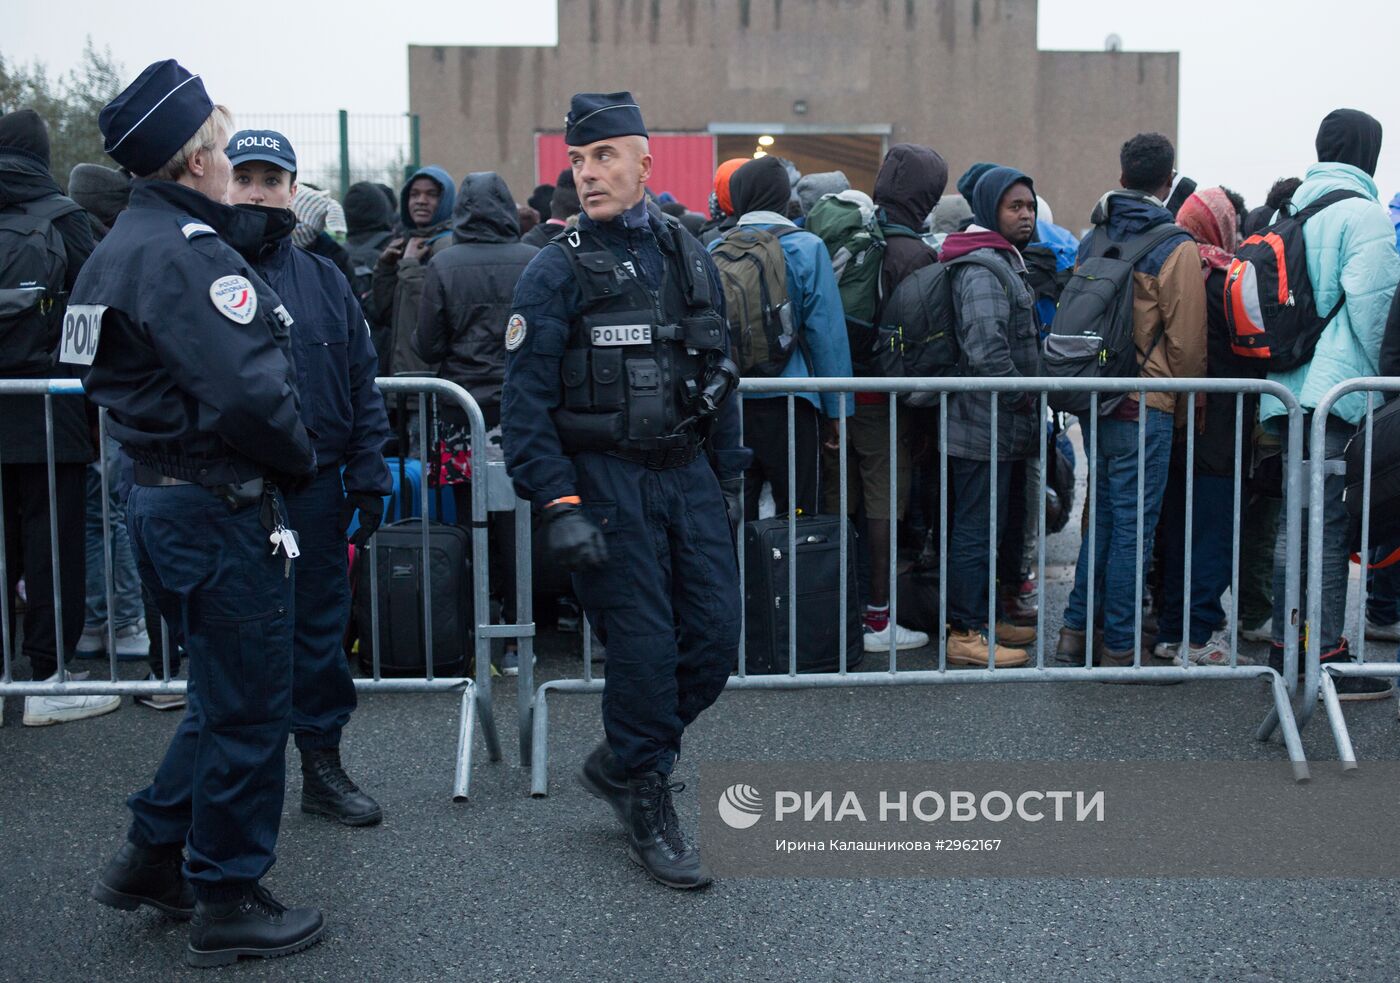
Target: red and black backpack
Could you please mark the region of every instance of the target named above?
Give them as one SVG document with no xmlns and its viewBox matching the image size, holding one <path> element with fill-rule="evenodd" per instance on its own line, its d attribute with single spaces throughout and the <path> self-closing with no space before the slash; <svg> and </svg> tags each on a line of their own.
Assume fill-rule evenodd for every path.
<svg viewBox="0 0 1400 983">
<path fill-rule="evenodd" d="M 1340 311 L 1346 299 L 1343 293 L 1326 317 L 1319 315 L 1308 274 L 1303 228 L 1307 220 L 1339 200 L 1365 197 L 1354 191 L 1340 190 L 1327 193 L 1295 214 L 1285 215 L 1265 230 L 1246 239 L 1238 249 L 1226 276 L 1224 306 L 1233 351 L 1239 357 L 1266 360 L 1269 371 L 1286 371 L 1309 361 L 1324 329 Z"/>
</svg>

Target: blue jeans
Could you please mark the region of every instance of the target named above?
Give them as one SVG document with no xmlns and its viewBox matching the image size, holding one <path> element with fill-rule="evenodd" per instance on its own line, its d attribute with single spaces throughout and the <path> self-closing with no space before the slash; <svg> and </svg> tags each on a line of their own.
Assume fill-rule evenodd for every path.
<svg viewBox="0 0 1400 983">
<path fill-rule="evenodd" d="M 1094 575 L 1095 621 L 1102 617 L 1104 647 L 1117 652 L 1133 650 L 1135 617 L 1141 602 L 1137 584 L 1138 572 L 1151 554 L 1169 467 L 1174 420 L 1170 413 L 1146 407 L 1143 471 L 1143 540 L 1137 542 L 1138 421 L 1107 418 L 1099 420 L 1096 463 L 1095 555 L 1090 556 L 1088 535 L 1083 539 L 1076 568 L 1075 581 L 1064 616 L 1064 627 L 1082 631 L 1086 628 L 1089 576 Z"/>
<path fill-rule="evenodd" d="M 999 543 L 1008 533 L 1007 513 L 1010 499 L 1012 470 L 1019 462 L 1005 459 L 998 462 L 996 488 L 991 487 L 991 463 L 950 456 L 948 460 L 949 476 L 949 491 L 954 503 L 949 539 L 947 610 L 950 627 L 956 631 L 985 631 L 988 626 L 988 581 L 991 556 L 995 553 L 990 544 L 991 508 L 994 502 L 997 510 L 997 538 Z M 1021 495 L 1022 487 L 1018 486 L 1014 492 Z"/>
<path fill-rule="evenodd" d="M 1321 582 L 1322 594 L 1320 626 L 1314 626 L 1319 633 L 1320 652 L 1324 654 L 1337 648 L 1344 629 L 1347 597 L 1350 529 L 1344 498 L 1345 474 L 1325 474 L 1322 506 L 1324 518 Z M 1287 528 L 1281 520 L 1275 545 L 1274 566 L 1274 607 L 1271 639 L 1275 645 L 1283 645 L 1283 627 L 1289 622 L 1289 613 L 1285 609 L 1285 591 Z M 1310 467 L 1303 468 L 1303 492 L 1301 532 L 1303 544 L 1300 554 L 1299 614 L 1305 620 L 1308 611 L 1307 590 L 1308 548 Z M 1347 442 L 1356 429 L 1339 418 L 1330 415 L 1326 423 L 1325 456 L 1328 461 L 1342 459 Z M 1310 436 L 1312 415 L 1304 416 L 1304 433 Z M 1286 449 L 1283 463 L 1286 473 L 1289 463 Z M 1284 509 L 1286 514 L 1288 499 L 1285 485 Z"/>
<path fill-rule="evenodd" d="M 1204 644 L 1226 617 L 1220 598 L 1231 582 L 1233 531 L 1233 482 L 1229 477 L 1197 473 L 1193 480 L 1193 507 L 1191 543 L 1191 601 L 1189 640 L 1194 645 Z M 1163 586 L 1157 641 L 1175 643 L 1182 641 L 1185 552 L 1185 471 L 1173 468 L 1159 527 L 1163 550 Z"/>
<path fill-rule="evenodd" d="M 144 614 L 140 583 L 125 522 L 125 501 L 118 496 L 119 474 L 119 444 L 109 436 L 106 440 L 105 469 L 107 473 L 113 574 L 114 630 L 134 625 Z M 86 467 L 85 551 L 86 559 L 86 597 L 84 625 L 88 628 L 102 628 L 107 620 L 106 573 L 102 516 L 102 474 L 104 463 L 100 458 Z"/>
</svg>

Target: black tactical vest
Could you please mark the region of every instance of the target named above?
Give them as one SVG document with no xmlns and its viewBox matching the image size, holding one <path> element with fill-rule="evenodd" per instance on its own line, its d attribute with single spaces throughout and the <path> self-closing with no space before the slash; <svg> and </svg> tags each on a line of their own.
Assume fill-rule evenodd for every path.
<svg viewBox="0 0 1400 983">
<path fill-rule="evenodd" d="M 724 323 L 716 309 L 701 247 L 668 223 L 671 242 L 661 247 L 664 264 L 662 289 L 655 295 L 633 271 L 587 231 L 574 230 L 555 240 L 570 262 L 582 299 L 561 366 L 564 401 L 553 417 L 565 451 L 651 451 L 694 446 L 701 438 L 697 398 L 711 364 L 726 355 Z"/>
</svg>

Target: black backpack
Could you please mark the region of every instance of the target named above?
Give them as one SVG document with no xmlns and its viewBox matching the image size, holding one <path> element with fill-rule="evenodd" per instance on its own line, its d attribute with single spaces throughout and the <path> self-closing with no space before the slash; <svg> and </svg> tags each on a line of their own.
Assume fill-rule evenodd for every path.
<svg viewBox="0 0 1400 983">
<path fill-rule="evenodd" d="M 1010 294 L 1015 288 L 1009 270 L 1001 263 L 969 253 L 945 262 L 935 263 L 915 271 L 900 282 L 892 293 L 881 314 L 874 351 L 870 363 L 876 374 L 887 377 L 946 377 L 960 375 L 962 355 L 956 332 L 956 313 L 953 300 L 953 268 L 960 265 L 976 265 L 990 270 Z M 906 401 L 910 405 L 930 405 L 937 395 L 932 393 L 910 394 Z"/>
<path fill-rule="evenodd" d="M 1337 190 L 1324 195 L 1295 214 L 1284 216 L 1263 231 L 1246 239 L 1239 247 L 1226 275 L 1224 309 L 1233 352 L 1240 357 L 1265 360 L 1269 371 L 1286 371 L 1310 361 L 1323 330 L 1339 313 L 1346 299 L 1343 292 L 1325 318 L 1318 313 L 1307 267 L 1303 227 L 1307 220 L 1331 205 L 1347 199 L 1365 197 L 1355 191 Z"/>
<path fill-rule="evenodd" d="M 1134 265 L 1166 239 L 1186 233 L 1179 227 L 1167 222 L 1121 242 L 1114 242 L 1102 225 L 1094 229 L 1087 257 L 1079 263 L 1060 296 L 1051 330 L 1045 341 L 1042 363 L 1047 378 L 1135 378 L 1161 338 L 1160 329 L 1145 352 L 1139 352 L 1134 341 Z M 1050 392 L 1049 405 L 1056 410 L 1084 416 L 1091 406 L 1090 392 Z M 1126 395 L 1120 394 L 1098 400 L 1099 415 L 1108 414 Z"/>
<path fill-rule="evenodd" d="M 0 208 L 0 353 L 0 374 L 32 377 L 52 370 L 60 339 L 61 316 L 66 298 L 67 255 L 64 242 L 54 223 L 58 218 L 81 210 L 75 202 L 59 194 L 45 198 Z"/>
</svg>

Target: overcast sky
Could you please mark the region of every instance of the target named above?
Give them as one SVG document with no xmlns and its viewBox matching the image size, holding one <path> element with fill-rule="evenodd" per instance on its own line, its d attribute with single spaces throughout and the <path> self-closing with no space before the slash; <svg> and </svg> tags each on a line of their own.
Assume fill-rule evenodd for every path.
<svg viewBox="0 0 1400 983">
<path fill-rule="evenodd" d="M 1325 112 L 1342 104 L 1364 109 L 1383 122 L 1387 136 L 1377 177 L 1384 201 L 1400 188 L 1400 94 L 1389 50 L 1399 18 L 1394 0 L 1175 0 L 1170 5 L 1127 0 L 1040 0 L 1039 36 L 1041 48 L 1099 50 L 1110 32 L 1121 36 L 1125 49 L 1181 51 L 1179 168 L 1203 185 L 1226 183 L 1257 205 L 1274 177 L 1301 173 L 1314 158 L 1311 141 Z M 52 0 L 5 0 L 0 52 L 7 60 L 39 60 L 60 73 L 78 62 L 85 33 L 110 49 L 132 77 L 151 60 L 173 56 L 203 75 L 212 94 L 237 112 L 403 112 L 407 107 L 407 44 L 553 44 L 558 39 L 554 0 L 420 0 L 402 7 L 352 2 L 286 2 L 250 7 L 201 3 L 163 4 Z M 870 121 L 883 121 L 879 107 L 871 106 Z"/>
</svg>

